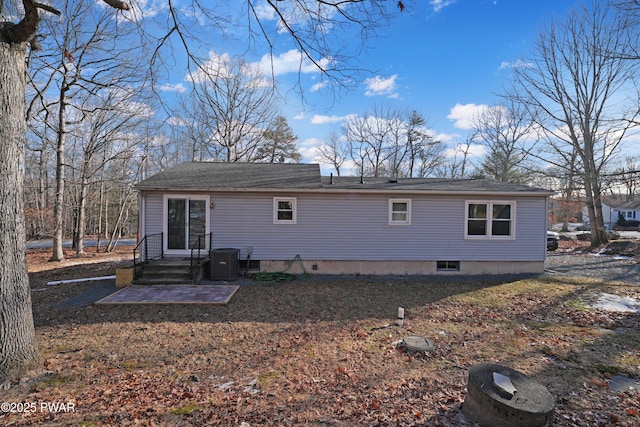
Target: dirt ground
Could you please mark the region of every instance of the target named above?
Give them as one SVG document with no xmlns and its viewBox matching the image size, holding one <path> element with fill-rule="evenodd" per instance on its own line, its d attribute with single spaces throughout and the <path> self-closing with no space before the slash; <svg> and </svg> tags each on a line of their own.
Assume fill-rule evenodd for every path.
<svg viewBox="0 0 640 427">
<path fill-rule="evenodd" d="M 18 379 L 12 388 L 0 392 L 0 401 L 10 403 L 0 415 L 1 425 L 171 426 L 206 425 L 235 426 L 472 426 L 461 413 L 469 366 L 482 362 L 503 364 L 525 373 L 548 388 L 556 402 L 554 422 L 556 426 L 639 426 L 640 396 L 637 391 L 610 389 L 617 377 L 640 379 L 640 315 L 634 313 L 589 310 L 585 303 L 600 291 L 640 299 L 639 288 L 578 279 L 541 277 L 518 280 L 436 280 L 432 278 L 374 277 L 299 278 L 289 283 L 243 285 L 227 306 L 142 305 L 124 306 L 70 306 L 64 302 L 95 285 L 82 283 L 47 286 L 47 281 L 114 274 L 115 268 L 127 265 L 130 251 L 113 255 L 91 254 L 59 264 L 47 263 L 48 252 L 29 252 L 33 310 L 43 369 Z M 399 345 L 406 335 L 421 335 L 435 342 L 434 352 L 412 354 Z M 396 326 L 397 307 L 406 309 L 403 327 Z"/>
</svg>

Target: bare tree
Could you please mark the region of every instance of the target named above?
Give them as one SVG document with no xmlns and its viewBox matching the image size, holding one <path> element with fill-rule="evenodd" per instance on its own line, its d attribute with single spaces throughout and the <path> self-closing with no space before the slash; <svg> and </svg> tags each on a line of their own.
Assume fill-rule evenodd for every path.
<svg viewBox="0 0 640 427">
<path fill-rule="evenodd" d="M 133 101 L 133 97 L 141 97 L 135 91 L 112 91 L 105 94 L 106 98 L 99 103 L 95 100 L 91 111 L 85 110 L 83 121 L 77 125 L 71 133 L 74 149 L 71 156 L 72 184 L 75 190 L 72 198 L 73 202 L 73 246 L 78 254 L 84 252 L 84 238 L 87 225 L 87 213 L 88 195 L 91 188 L 100 183 L 103 178 L 100 173 L 107 164 L 117 159 L 132 157 L 132 153 L 137 145 L 136 125 L 146 117 L 140 112 L 139 104 Z"/>
<path fill-rule="evenodd" d="M 436 177 L 451 178 L 466 178 L 470 175 L 469 170 L 472 166 L 470 157 L 473 135 L 469 135 L 465 143 L 456 143 L 449 156 L 440 164 L 436 167 L 434 173 Z"/>
<path fill-rule="evenodd" d="M 398 126 L 401 122 L 399 111 L 387 105 L 374 105 L 371 110 L 359 116 L 348 116 L 342 126 L 343 138 L 348 144 L 351 159 L 357 167 L 360 175 L 368 175 L 376 177 L 392 173 L 399 159 L 403 158 L 404 152 L 398 152 L 399 136 Z"/>
<path fill-rule="evenodd" d="M 485 159 L 482 164 L 482 168 L 486 175 L 497 180 L 505 182 L 524 182 L 527 178 L 529 168 L 523 167 L 528 159 L 529 154 L 537 142 L 535 131 L 535 123 L 526 106 L 511 99 L 507 98 L 504 103 L 487 108 L 474 118 L 472 122 L 472 127 L 474 131 L 474 141 L 484 146 L 487 152 Z"/>
<path fill-rule="evenodd" d="M 131 55 L 131 45 L 123 41 L 129 36 L 133 26 L 127 22 L 117 27 L 110 11 L 86 6 L 83 0 L 66 2 L 63 11 L 65 18 L 61 24 L 58 20 L 44 20 L 42 27 L 44 37 L 40 50 L 30 54 L 32 92 L 34 96 L 29 103 L 28 115 L 34 120 L 41 120 L 44 126 L 54 131 L 56 136 L 55 148 L 56 158 L 53 247 L 51 261 L 60 261 L 64 259 L 62 244 L 64 233 L 66 170 L 69 162 L 66 154 L 67 138 L 77 125 L 81 124 L 97 108 L 93 99 L 100 97 L 103 91 L 113 91 L 118 87 L 129 89 L 130 85 L 140 82 L 144 75 L 140 72 L 141 54 Z"/>
<path fill-rule="evenodd" d="M 597 1 L 590 8 L 584 7 L 569 14 L 564 22 L 552 24 L 540 35 L 531 65 L 516 68 L 516 85 L 520 94 L 518 100 L 540 115 L 540 125 L 557 152 L 570 152 L 575 149 L 582 167 L 581 173 L 591 225 L 591 246 L 599 246 L 607 241 L 602 213 L 601 191 L 601 172 L 618 150 L 638 114 L 637 97 L 625 105 L 624 92 L 634 87 L 631 84 L 636 75 L 636 67 L 628 61 L 611 54 L 627 50 L 630 40 L 627 27 L 621 25 L 617 15 Z"/>
<path fill-rule="evenodd" d="M 633 200 L 637 194 L 640 187 L 640 159 L 636 156 L 626 156 L 622 164 L 617 167 L 610 173 L 607 176 L 611 182 L 611 186 L 615 188 L 618 192 L 622 187 L 624 190 L 626 200 Z"/>
<path fill-rule="evenodd" d="M 383 176 L 388 175 L 399 177 L 410 177 L 414 175 L 414 170 L 418 168 L 419 176 L 424 177 L 432 173 L 442 161 L 443 157 L 444 147 L 440 142 L 433 139 L 425 128 L 425 121 L 421 114 L 414 110 L 406 112 L 386 106 L 376 105 L 368 112 L 361 116 L 349 116 L 345 121 L 342 127 L 343 133 L 343 140 L 348 143 L 350 158 L 357 166 L 361 175 Z"/>
<path fill-rule="evenodd" d="M 260 150 L 264 142 L 264 133 L 275 120 L 277 116 L 276 99 L 270 83 L 264 81 L 262 71 L 239 59 L 231 59 L 220 57 L 210 61 L 207 69 L 191 75 L 196 83 L 188 101 L 183 101 L 183 105 L 189 105 L 188 109 L 181 112 L 181 122 L 191 122 L 188 129 L 200 130 L 190 135 L 195 138 L 205 137 L 203 130 L 209 129 L 205 147 L 210 158 L 227 162 L 249 162 L 257 160 L 260 155 Z M 200 143 L 193 141 L 194 146 Z"/>
<path fill-rule="evenodd" d="M 181 153 L 179 161 L 202 161 L 212 157 L 217 158 L 221 155 L 216 150 L 217 146 L 212 145 L 211 136 L 215 131 L 216 124 L 210 117 L 208 113 L 208 108 L 204 108 L 201 101 L 195 97 L 189 96 L 181 96 L 178 100 L 178 105 L 173 112 L 174 119 L 172 125 L 174 132 L 172 139 L 172 143 L 177 147 L 176 154 Z"/>
<path fill-rule="evenodd" d="M 640 162 L 638 157 L 628 156 L 625 159 L 625 165 L 622 169 L 620 179 L 626 191 L 627 200 L 633 200 L 638 193 L 638 189 L 640 188 Z"/>
<path fill-rule="evenodd" d="M 48 133 L 45 128 L 43 133 L 39 135 L 34 135 L 33 132 L 28 132 L 27 141 L 25 177 L 25 216 L 27 228 L 27 238 L 42 238 L 52 235 L 53 226 L 50 211 L 51 195 L 49 177 L 50 172 L 49 168 L 51 153 L 51 142 L 48 137 Z"/>
<path fill-rule="evenodd" d="M 328 163 L 335 169 L 338 176 L 341 176 L 341 169 L 348 157 L 348 147 L 340 139 L 340 135 L 335 131 L 329 134 L 327 142 L 320 144 L 317 148 L 318 152 L 314 160 L 323 163 Z"/>
<path fill-rule="evenodd" d="M 445 157 L 446 147 L 441 141 L 428 137 L 418 146 L 420 148 L 417 152 L 417 161 L 414 166 L 417 166 L 417 177 L 427 177 L 436 176 L 438 170 L 446 161 Z M 416 176 L 411 172 L 411 176 Z M 466 152 L 464 154 L 466 157 Z"/>
</svg>

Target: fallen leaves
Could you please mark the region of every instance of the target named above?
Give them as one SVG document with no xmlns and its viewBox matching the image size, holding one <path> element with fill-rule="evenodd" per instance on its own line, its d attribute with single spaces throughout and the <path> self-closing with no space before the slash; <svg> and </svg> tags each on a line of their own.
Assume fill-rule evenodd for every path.
<svg viewBox="0 0 640 427">
<path fill-rule="evenodd" d="M 608 389 L 608 372 L 616 369 L 640 378 L 640 333 L 638 315 L 586 311 L 571 303 L 592 288 L 557 281 L 467 282 L 433 283 L 404 278 L 396 283 L 363 277 L 359 278 L 242 287 L 228 307 L 120 306 L 60 309 L 55 304 L 85 289 L 80 285 L 62 285 L 44 295 L 33 295 L 39 345 L 49 374 L 28 379 L 2 396 L 6 401 L 75 401 L 76 413 L 0 414 L 2 424 L 21 425 L 243 425 L 292 426 L 297 425 L 370 426 L 469 426 L 459 409 L 466 395 L 466 376 L 470 365 L 482 362 L 502 363 L 525 372 L 549 388 L 557 403 L 554 426 L 636 425 L 640 423 L 638 392 L 615 393 Z M 407 335 L 426 336 L 436 344 L 434 352 L 407 352 L 397 344 Z M 407 307 L 403 328 L 395 325 L 396 307 Z M 610 291 L 638 297 L 638 288 L 617 288 Z"/>
</svg>

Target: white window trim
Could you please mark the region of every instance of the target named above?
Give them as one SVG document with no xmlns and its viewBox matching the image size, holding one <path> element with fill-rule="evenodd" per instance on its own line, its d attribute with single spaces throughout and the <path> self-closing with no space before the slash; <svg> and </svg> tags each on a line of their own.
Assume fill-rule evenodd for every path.
<svg viewBox="0 0 640 427">
<path fill-rule="evenodd" d="M 389 225 L 411 225 L 411 212 L 412 208 L 411 203 L 411 199 L 404 199 L 396 198 L 394 199 L 389 199 L 388 206 L 388 221 Z M 401 221 L 393 220 L 393 203 L 407 203 L 407 210 L 406 214 L 407 214 L 406 220 Z"/>
<path fill-rule="evenodd" d="M 273 224 L 297 224 L 297 197 L 273 197 Z M 282 201 L 292 202 L 292 220 L 284 220 L 278 219 L 278 203 Z"/>
<path fill-rule="evenodd" d="M 210 220 L 211 214 L 210 209 L 211 207 L 210 196 L 208 195 L 189 193 L 184 194 L 180 193 L 163 193 L 163 205 L 162 212 L 163 249 L 164 253 L 170 255 L 181 255 L 190 253 L 190 249 L 168 249 L 168 199 L 173 198 L 177 199 L 198 200 L 204 200 L 206 212 L 205 221 L 205 234 L 210 234 Z"/>
<path fill-rule="evenodd" d="M 465 200 L 464 227 L 464 239 L 483 240 L 515 240 L 516 236 L 516 201 L 492 200 Z M 499 236 L 494 236 L 491 234 L 492 230 L 491 224 L 492 218 L 490 217 L 492 214 L 494 204 L 502 204 L 511 205 L 511 235 L 507 236 L 497 235 Z M 487 223 L 487 235 L 469 235 L 468 230 L 469 216 L 468 218 L 470 204 L 487 204 L 487 215 L 490 216 L 486 219 Z"/>
</svg>

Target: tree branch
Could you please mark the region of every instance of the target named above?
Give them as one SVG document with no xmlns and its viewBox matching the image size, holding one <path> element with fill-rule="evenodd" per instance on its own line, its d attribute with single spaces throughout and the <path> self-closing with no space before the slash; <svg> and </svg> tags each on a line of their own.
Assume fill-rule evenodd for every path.
<svg viewBox="0 0 640 427">
<path fill-rule="evenodd" d="M 37 8 L 47 11 L 56 15 L 59 16 L 61 15 L 61 12 L 49 5 L 44 4 L 36 2 L 34 2 L 34 6 Z"/>
<path fill-rule="evenodd" d="M 110 6 L 117 9 L 122 10 L 130 10 L 130 8 L 129 4 L 119 0 L 102 0 Z"/>
<path fill-rule="evenodd" d="M 15 43 L 21 43 L 30 40 L 36 32 L 40 19 L 38 12 L 38 8 L 36 3 L 30 0 L 23 0 L 23 6 L 25 14 L 23 19 L 15 25 L 11 24 L 7 25 L 2 30 L 4 37 L 8 42 Z"/>
</svg>

